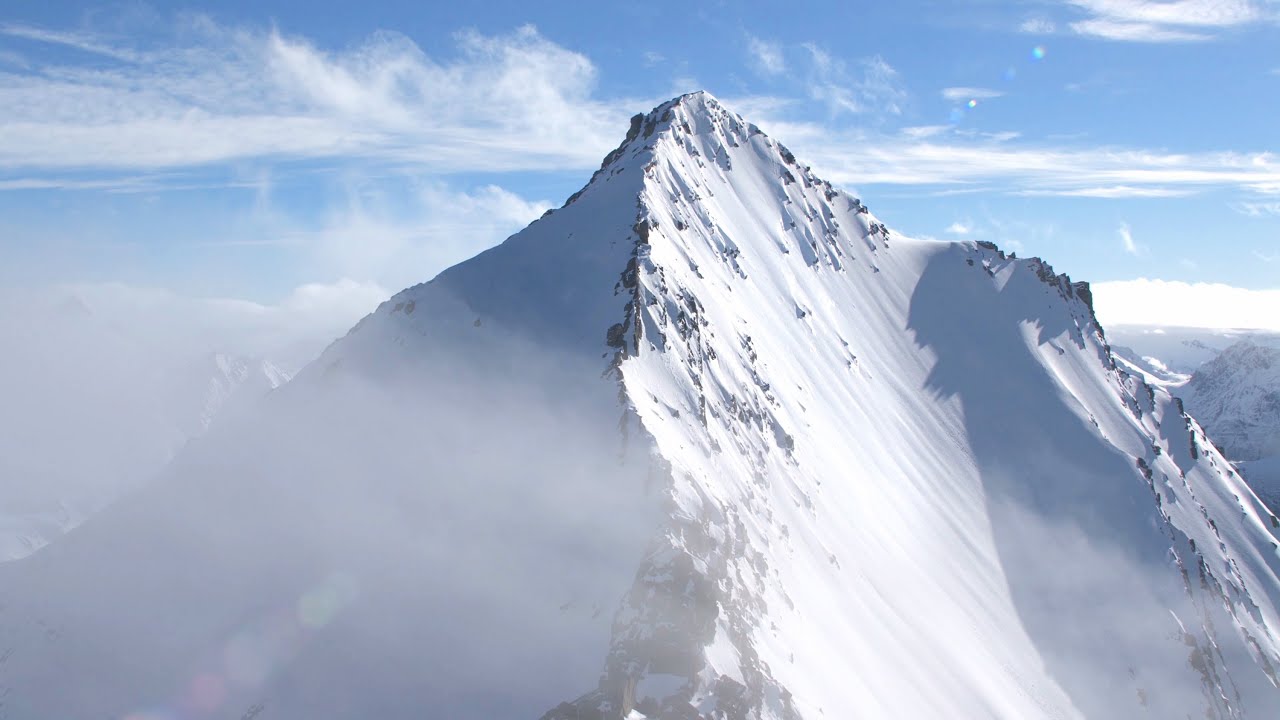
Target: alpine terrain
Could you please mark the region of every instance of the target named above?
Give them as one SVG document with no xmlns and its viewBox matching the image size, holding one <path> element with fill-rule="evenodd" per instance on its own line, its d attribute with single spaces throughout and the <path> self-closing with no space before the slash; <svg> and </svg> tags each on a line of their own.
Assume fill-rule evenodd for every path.
<svg viewBox="0 0 1280 720">
<path fill-rule="evenodd" d="M 1092 310 L 1089 286 L 985 243 L 943 243 L 898 236 L 858 199 L 820 179 L 788 150 L 702 92 L 634 117 L 624 140 L 579 193 L 503 243 L 391 298 L 235 424 L 218 426 L 188 445 L 161 476 L 35 555 L 0 567 L 0 717 L 82 719 L 519 718 L 554 720 L 909 718 L 1274 718 L 1280 705 L 1280 525 L 1171 394 L 1118 367 Z"/>
<path fill-rule="evenodd" d="M 1244 472 L 1257 493 L 1274 509 L 1280 508 L 1280 350 L 1246 339 L 1231 345 L 1210 361 L 1199 367 L 1184 387 L 1177 391 L 1186 401 L 1187 408 L 1202 422 L 1213 440 L 1228 458 L 1244 465 Z"/>
</svg>

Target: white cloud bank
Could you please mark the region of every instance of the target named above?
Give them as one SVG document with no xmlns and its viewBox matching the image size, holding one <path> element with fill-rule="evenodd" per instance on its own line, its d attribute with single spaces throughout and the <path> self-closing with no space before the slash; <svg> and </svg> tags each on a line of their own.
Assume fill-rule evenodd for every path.
<svg viewBox="0 0 1280 720">
<path fill-rule="evenodd" d="M 1255 290 L 1214 283 L 1195 283 L 1142 278 L 1133 280 L 1093 283 L 1096 310 L 1102 325 L 1145 325 L 1226 329 L 1254 329 L 1280 331 L 1280 288 Z"/>
</svg>

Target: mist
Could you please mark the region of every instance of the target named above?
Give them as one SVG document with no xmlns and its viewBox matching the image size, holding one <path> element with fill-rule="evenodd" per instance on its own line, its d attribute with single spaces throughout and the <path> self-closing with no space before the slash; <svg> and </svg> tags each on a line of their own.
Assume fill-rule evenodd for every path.
<svg viewBox="0 0 1280 720">
<path fill-rule="evenodd" d="M 29 558 L 0 567 L 2 647 L 18 658 L 40 647 L 41 661 L 5 669 L 6 706 L 17 718 L 37 713 L 79 717 L 86 709 L 110 717 L 240 716 L 264 705 L 273 717 L 422 717 L 518 717 L 593 689 L 608 651 L 612 618 L 659 526 L 663 492 L 644 445 L 625 448 L 616 429 L 621 415 L 614 385 L 580 359 L 493 329 L 490 342 L 464 352 L 440 350 L 380 357 L 376 372 L 344 369 L 342 360 L 326 357 L 259 401 L 256 411 L 219 424 L 177 450 L 171 463 L 75 531 Z"/>
</svg>

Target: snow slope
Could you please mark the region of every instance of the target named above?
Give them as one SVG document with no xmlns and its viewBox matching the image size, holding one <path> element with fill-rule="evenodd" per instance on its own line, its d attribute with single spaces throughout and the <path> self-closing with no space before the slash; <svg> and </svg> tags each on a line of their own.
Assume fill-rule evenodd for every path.
<svg viewBox="0 0 1280 720">
<path fill-rule="evenodd" d="M 1117 363 L 1128 372 L 1143 378 L 1147 383 L 1166 388 L 1173 388 L 1182 386 L 1191 378 L 1189 373 L 1181 373 L 1172 369 L 1159 358 L 1149 355 L 1143 355 L 1129 347 L 1117 345 L 1111 345 L 1112 354 Z"/>
<path fill-rule="evenodd" d="M 1170 394 L 1115 366 L 1087 290 L 1036 259 L 1013 259 L 989 244 L 924 242 L 894 235 L 858 200 L 813 176 L 787 149 L 700 92 L 641 115 L 582 192 L 502 244 L 390 299 L 267 401 L 244 426 L 217 429 L 187 449 L 162 479 L 32 558 L 0 569 L 0 684 L 11 717 L 419 718 L 642 718 L 1001 717 L 1008 718 L 1271 717 L 1280 702 L 1280 566 L 1273 518 Z"/>
</svg>

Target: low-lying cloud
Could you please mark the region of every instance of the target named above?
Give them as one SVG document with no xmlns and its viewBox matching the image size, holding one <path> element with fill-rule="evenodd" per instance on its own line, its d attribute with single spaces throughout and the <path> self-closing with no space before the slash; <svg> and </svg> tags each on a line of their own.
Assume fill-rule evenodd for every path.
<svg viewBox="0 0 1280 720">
<path fill-rule="evenodd" d="M 1213 328 L 1255 329 L 1280 331 L 1280 289 L 1245 289 L 1218 283 L 1172 281 L 1140 278 L 1134 280 L 1093 283 L 1094 296 L 1099 318 L 1104 325 L 1144 325 Z"/>
</svg>

